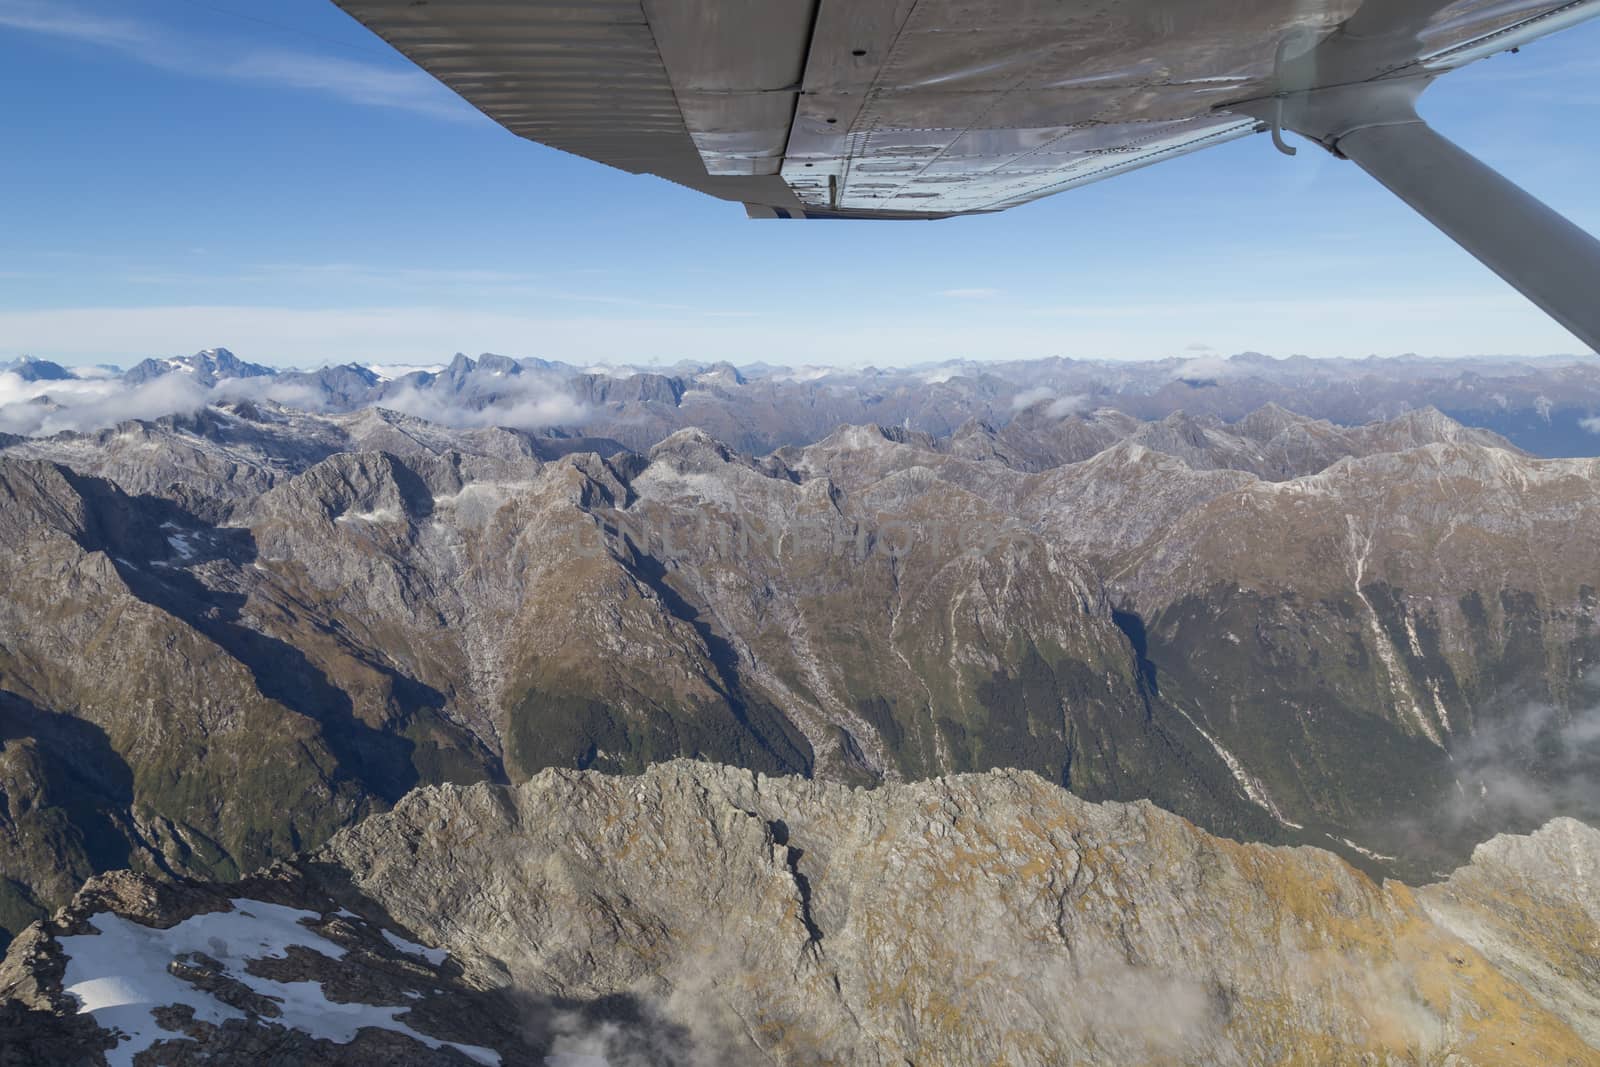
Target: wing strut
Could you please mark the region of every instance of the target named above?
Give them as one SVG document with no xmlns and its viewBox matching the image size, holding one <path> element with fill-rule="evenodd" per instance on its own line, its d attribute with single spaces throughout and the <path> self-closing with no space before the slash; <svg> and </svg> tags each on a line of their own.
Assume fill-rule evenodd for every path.
<svg viewBox="0 0 1600 1067">
<path fill-rule="evenodd" d="M 1415 101 L 1432 78 L 1423 77 L 1359 83 L 1285 94 L 1271 100 L 1272 114 L 1259 116 L 1319 142 L 1336 156 L 1349 158 L 1590 347 L 1600 353 L 1600 242 L 1509 180 L 1432 129 L 1416 114 Z"/>
</svg>

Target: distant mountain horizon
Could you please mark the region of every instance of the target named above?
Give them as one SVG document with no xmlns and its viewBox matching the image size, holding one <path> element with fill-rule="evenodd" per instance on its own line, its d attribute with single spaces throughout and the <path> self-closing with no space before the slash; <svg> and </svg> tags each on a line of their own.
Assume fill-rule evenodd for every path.
<svg viewBox="0 0 1600 1067">
<path fill-rule="evenodd" d="M 1356 360 L 1256 354 L 1173 356 L 1155 361 L 1075 360 L 954 360 L 902 368 L 855 368 L 681 361 L 669 366 L 638 364 L 586 365 L 486 353 L 422 365 L 344 363 L 303 370 L 250 362 L 219 346 L 183 356 L 144 360 L 123 371 L 75 368 L 33 358 L 0 367 L 0 433 L 29 437 L 103 429 L 129 419 L 150 419 L 244 399 L 310 411 L 339 412 L 380 406 L 454 427 L 501 426 L 534 432 L 605 437 L 642 451 L 678 429 L 697 426 L 751 455 L 812 443 L 841 425 L 875 423 L 947 438 L 971 420 L 1002 428 L 1024 412 L 1056 419 L 1104 408 L 1149 421 L 1177 414 L 1234 422 L 1269 404 L 1342 426 L 1358 426 L 1433 407 L 1462 423 L 1496 432 L 1530 453 L 1547 456 L 1592 455 L 1600 446 L 1600 360 L 1575 357 L 1364 357 Z"/>
<path fill-rule="evenodd" d="M 680 357 L 669 362 L 659 358 L 632 359 L 621 357 L 574 361 L 490 351 L 474 354 L 458 349 L 427 358 L 341 360 L 334 355 L 320 360 L 280 362 L 269 359 L 259 364 L 275 372 L 312 372 L 339 367 L 402 367 L 412 369 L 442 368 L 458 357 L 476 359 L 491 355 L 551 367 L 591 368 L 602 367 L 639 372 L 699 372 L 718 366 L 730 366 L 747 376 L 760 377 L 805 370 L 885 374 L 946 368 L 1055 362 L 1088 365 L 1156 365 L 1213 360 L 1262 363 L 1426 363 L 1445 364 L 1579 362 L 1600 360 L 1595 353 L 1469 353 L 1450 355 L 1424 355 L 1414 352 L 1328 356 L 1315 356 L 1299 353 L 1276 355 L 1251 349 L 1229 352 L 1208 349 L 1183 351 L 1159 358 L 1029 356 L 956 357 L 910 363 L 883 364 L 815 359 L 785 363 Z M 70 371 L 93 369 L 119 373 L 143 363 L 182 360 L 207 353 L 222 353 L 238 359 L 232 347 L 212 344 L 186 354 L 139 353 L 122 356 L 41 356 L 25 353 L 0 361 L 0 372 L 17 369 L 26 364 L 48 364 Z"/>
</svg>

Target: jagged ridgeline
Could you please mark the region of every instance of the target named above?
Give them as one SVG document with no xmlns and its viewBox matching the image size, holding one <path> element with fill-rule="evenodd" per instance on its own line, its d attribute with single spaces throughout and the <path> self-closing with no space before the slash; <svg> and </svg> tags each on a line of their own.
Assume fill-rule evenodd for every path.
<svg viewBox="0 0 1600 1067">
<path fill-rule="evenodd" d="M 60 916 L 24 931 L 0 965 L 0 1035 L 21 1063 L 91 1064 L 108 1048 L 116 1063 L 299 1064 L 463 1067 L 467 1064 L 692 1067 L 942 1064 L 1161 1064 L 1224 1067 L 1269 1064 L 1425 1064 L 1587 1067 L 1600 1055 L 1600 989 L 1591 950 L 1600 929 L 1592 878 L 1600 863 L 1600 830 L 1560 818 L 1531 835 L 1494 837 L 1446 880 L 1419 888 L 1373 880 L 1324 850 L 1247 845 L 1214 837 L 1148 803 L 1091 805 L 1028 772 L 998 771 L 865 789 L 680 761 L 631 777 L 546 769 L 520 785 L 422 788 L 303 859 L 234 884 L 175 884 L 122 872 L 95 879 Z"/>
<path fill-rule="evenodd" d="M 679 755 L 860 785 L 1003 767 L 1025 768 L 1090 800 L 1145 798 L 1230 838 L 1331 847 L 1366 869 L 1424 879 L 1452 868 L 1493 831 L 1528 831 L 1555 814 L 1595 815 L 1596 676 L 1600 467 L 1594 459 L 1539 459 L 1430 409 L 1351 428 L 1267 406 L 1235 422 L 1173 414 L 1151 423 L 1114 410 L 1078 411 L 1057 397 L 1022 405 L 1003 428 L 973 422 L 946 436 L 860 425 L 754 457 L 697 430 L 679 430 L 642 453 L 605 438 L 443 425 L 379 408 L 315 415 L 259 397 L 94 433 L 11 439 L 0 454 L 0 927 L 12 933 L 64 903 L 91 873 L 118 868 L 225 880 L 309 847 L 430 783 L 523 782 L 546 767 L 632 772 Z"/>
</svg>

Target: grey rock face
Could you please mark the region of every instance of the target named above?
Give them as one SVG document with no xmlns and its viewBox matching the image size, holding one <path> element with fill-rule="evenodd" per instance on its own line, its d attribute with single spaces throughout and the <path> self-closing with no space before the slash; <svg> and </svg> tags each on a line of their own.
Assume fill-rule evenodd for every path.
<svg viewBox="0 0 1600 1067">
<path fill-rule="evenodd" d="M 168 374 L 179 373 L 190 377 L 199 385 L 209 387 L 226 380 L 272 376 L 275 372 L 273 368 L 241 360 L 226 348 L 205 349 L 191 356 L 166 359 L 146 359 L 122 373 L 122 380 L 129 385 L 138 385 Z"/>
<path fill-rule="evenodd" d="M 1573 819 L 1557 819 L 1528 836 L 1499 835 L 1474 850 L 1471 864 L 1455 871 L 1445 883 L 1426 887 L 1418 896 L 1434 921 L 1480 951 L 1487 960 L 1568 1021 L 1585 1041 L 1600 1049 L 1600 957 L 1595 936 L 1600 926 L 1600 899 L 1594 891 L 1594 881 L 1600 874 L 1600 857 L 1595 848 L 1596 830 Z"/>
<path fill-rule="evenodd" d="M 1600 830 L 1558 821 L 1530 838 L 1498 838 L 1441 886 L 1380 885 L 1323 850 L 1243 845 L 1214 837 L 1148 804 L 1089 804 L 1027 772 L 1002 771 L 866 789 L 677 761 L 633 778 L 547 769 L 520 786 L 429 787 L 341 834 L 309 859 L 228 889 L 157 887 L 130 877 L 97 881 L 60 918 L 27 931 L 0 968 L 0 993 L 87 1044 L 94 1035 L 63 1004 L 58 969 L 66 937 L 110 911 L 161 928 L 205 908 L 250 908 L 244 897 L 309 909 L 308 928 L 357 949 L 339 963 L 292 950 L 261 973 L 285 969 L 354 998 L 394 1004 L 397 988 L 426 994 L 409 1025 L 454 1018 L 459 1028 L 428 1033 L 495 1049 L 506 1063 L 541 1063 L 544 1056 L 602 1056 L 611 1064 L 1214 1064 L 1315 1063 L 1588 1064 L 1600 1061 L 1593 1025 Z M 259 1048 L 267 1035 L 300 1049 L 268 1012 L 256 1012 L 227 1033 L 193 1028 L 171 1046 L 199 1055 Z M 361 1031 L 365 1045 L 338 1049 L 339 1062 L 359 1065 L 428 1051 L 391 1033 Z M 378 925 L 449 953 L 439 968 L 395 952 Z M 179 968 L 224 996 L 218 969 L 186 956 Z"/>
</svg>

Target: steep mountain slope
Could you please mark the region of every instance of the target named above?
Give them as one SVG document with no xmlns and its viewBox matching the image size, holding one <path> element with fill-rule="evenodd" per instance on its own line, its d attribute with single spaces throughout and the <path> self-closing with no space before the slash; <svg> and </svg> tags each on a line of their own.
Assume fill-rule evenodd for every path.
<svg viewBox="0 0 1600 1067">
<path fill-rule="evenodd" d="M 1600 754 L 1590 735 L 1600 701 L 1595 555 L 1582 532 L 1598 520 L 1600 466 L 1590 460 L 1528 462 L 1498 450 L 1459 444 L 1437 445 L 1338 463 L 1320 475 L 1277 485 L 1254 482 L 1172 517 L 1172 524 L 1117 561 L 1114 586 L 1146 632 L 1146 656 L 1163 700 L 1184 710 L 1249 766 L 1259 768 L 1266 793 L 1291 810 L 1348 828 L 1341 832 L 1382 853 L 1421 856 L 1428 838 L 1534 825 L 1557 809 L 1594 813 L 1595 791 L 1586 787 Z M 1425 827 L 1398 812 L 1423 812 Z"/>
<path fill-rule="evenodd" d="M 340 647 L 312 625 L 297 631 L 295 607 L 266 587 L 255 601 L 243 591 L 240 576 L 252 553 L 248 532 L 207 526 L 165 501 L 128 497 L 114 486 L 46 463 L 0 460 L 0 537 L 11 550 L 0 557 L 0 708 L 6 804 L 0 815 L 0 846 L 8 856 L 0 896 L 8 929 L 62 902 L 89 870 L 129 865 L 226 877 L 316 841 L 403 793 L 420 778 L 411 752 L 473 752 L 467 761 L 433 760 L 481 775 L 488 756 L 468 733 L 442 720 L 382 664 Z M 254 616 L 271 611 L 284 630 Z"/>
<path fill-rule="evenodd" d="M 57 920 L 27 930 L 0 965 L 0 1035 L 18 1049 L 55 1049 L 58 1062 L 95 1063 L 113 1022 L 127 1034 L 114 1056 L 155 1045 L 169 1062 L 248 1063 L 272 1048 L 310 1062 L 447 1064 L 605 1061 L 614 1064 L 1322 1063 L 1591 1064 L 1600 1060 L 1599 983 L 1587 948 L 1600 933 L 1600 830 L 1559 819 L 1528 838 L 1495 838 L 1442 885 L 1378 884 L 1325 851 L 1244 845 L 1212 837 L 1147 803 L 1090 805 L 1027 772 L 1003 771 L 866 790 L 679 761 L 630 778 L 549 769 L 519 787 L 428 788 L 336 837 L 317 855 L 233 887 L 163 887 L 125 876 L 99 880 Z M 127 993 L 108 1004 L 99 991 L 112 983 Z"/>
</svg>

